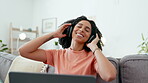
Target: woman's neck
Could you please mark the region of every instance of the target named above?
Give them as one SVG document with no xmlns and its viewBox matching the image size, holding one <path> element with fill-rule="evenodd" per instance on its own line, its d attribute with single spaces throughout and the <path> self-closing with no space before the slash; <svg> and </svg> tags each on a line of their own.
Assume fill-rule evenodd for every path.
<svg viewBox="0 0 148 83">
<path fill-rule="evenodd" d="M 77 42 L 72 40 L 70 48 L 75 51 L 79 51 L 84 49 L 83 48 L 84 44 L 80 43 Z"/>
</svg>

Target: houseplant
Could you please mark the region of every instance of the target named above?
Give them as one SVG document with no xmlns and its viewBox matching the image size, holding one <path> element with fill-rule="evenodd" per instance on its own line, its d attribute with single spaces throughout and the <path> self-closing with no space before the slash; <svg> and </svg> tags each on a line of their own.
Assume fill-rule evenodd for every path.
<svg viewBox="0 0 148 83">
<path fill-rule="evenodd" d="M 140 45 L 138 47 L 141 49 L 137 52 L 140 53 L 146 53 L 147 55 L 148 51 L 148 36 L 146 39 L 143 34 L 141 34 L 142 38 L 142 41 Z"/>
<path fill-rule="evenodd" d="M 7 44 L 5 44 L 1 41 L 3 40 L 0 40 L 0 52 L 8 52 Z"/>
<path fill-rule="evenodd" d="M 58 46 L 58 42 L 56 41 L 55 40 L 55 45 Z"/>
<path fill-rule="evenodd" d="M 59 49 L 59 45 L 57 44 L 60 42 L 56 41 L 54 43 L 55 49 Z"/>
</svg>

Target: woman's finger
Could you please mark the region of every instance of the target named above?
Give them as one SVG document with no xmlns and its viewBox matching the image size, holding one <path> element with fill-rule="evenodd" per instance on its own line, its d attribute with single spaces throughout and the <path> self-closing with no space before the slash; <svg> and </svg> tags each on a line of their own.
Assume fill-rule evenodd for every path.
<svg viewBox="0 0 148 83">
<path fill-rule="evenodd" d="M 96 38 L 91 42 L 98 42 L 99 40 L 99 38 L 96 32 Z"/>
<path fill-rule="evenodd" d="M 71 25 L 71 23 L 65 23 L 67 24 L 63 24 L 61 27 L 61 30 L 64 31 L 67 27 Z"/>
</svg>

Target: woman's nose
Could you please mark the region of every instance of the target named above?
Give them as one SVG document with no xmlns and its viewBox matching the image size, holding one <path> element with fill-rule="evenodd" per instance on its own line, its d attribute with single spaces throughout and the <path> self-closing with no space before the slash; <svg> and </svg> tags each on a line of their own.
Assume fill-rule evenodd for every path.
<svg viewBox="0 0 148 83">
<path fill-rule="evenodd" d="M 78 30 L 82 31 L 85 29 L 81 28 Z"/>
</svg>

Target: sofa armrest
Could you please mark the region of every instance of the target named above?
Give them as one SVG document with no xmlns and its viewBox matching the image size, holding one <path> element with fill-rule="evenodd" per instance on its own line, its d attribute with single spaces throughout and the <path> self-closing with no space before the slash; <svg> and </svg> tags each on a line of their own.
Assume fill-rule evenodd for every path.
<svg viewBox="0 0 148 83">
<path fill-rule="evenodd" d="M 136 54 L 134 55 L 130 55 L 126 56 L 121 59 L 120 69 L 121 75 L 121 82 L 124 83 L 147 83 L 148 81 L 147 77 L 148 79 L 148 55 L 142 54 Z"/>
<path fill-rule="evenodd" d="M 0 52 L 0 78 L 3 82 L 4 81 L 10 66 L 11 66 L 12 61 L 16 58 L 16 56 L 8 53 L 2 52 Z"/>
</svg>

